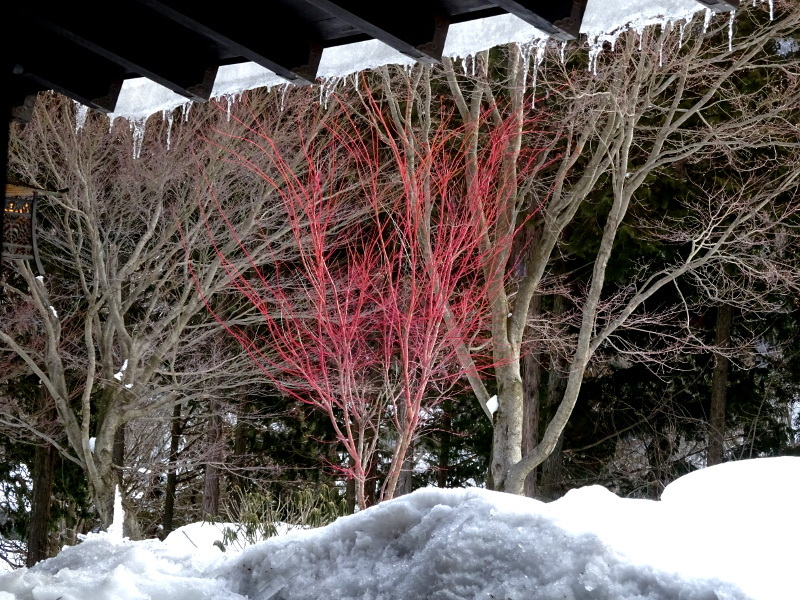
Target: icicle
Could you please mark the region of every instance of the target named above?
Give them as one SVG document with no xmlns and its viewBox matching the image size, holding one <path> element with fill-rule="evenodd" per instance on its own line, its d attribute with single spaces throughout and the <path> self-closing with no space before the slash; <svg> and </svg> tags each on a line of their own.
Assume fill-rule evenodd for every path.
<svg viewBox="0 0 800 600">
<path fill-rule="evenodd" d="M 145 131 L 146 118 L 141 118 L 130 122 L 130 126 L 133 133 L 133 158 L 138 159 L 141 153 Z"/>
<path fill-rule="evenodd" d="M 74 101 L 76 109 L 75 119 L 76 123 L 75 128 L 75 132 L 76 134 L 82 129 L 85 124 L 88 113 L 88 107 L 78 102 Z"/>
<path fill-rule="evenodd" d="M 735 16 L 736 11 L 731 11 L 730 14 L 728 26 L 728 47 L 729 51 L 733 51 L 733 36 L 734 28 L 733 28 Z"/>
<path fill-rule="evenodd" d="M 560 47 L 560 60 L 562 64 L 564 64 L 566 59 L 565 55 L 566 53 L 567 43 L 566 41 L 562 41 Z"/>
<path fill-rule="evenodd" d="M 292 84 L 287 83 L 283 84 L 281 93 L 280 102 L 280 112 L 283 112 L 285 108 L 285 101 L 286 97 L 289 87 Z"/>
<path fill-rule="evenodd" d="M 320 88 L 320 92 L 319 103 L 325 108 L 327 108 L 329 100 L 334 93 L 336 88 L 341 80 L 341 77 L 332 76 L 321 83 Z"/>
<path fill-rule="evenodd" d="M 183 117 L 184 122 L 188 122 L 189 115 L 192 104 L 191 102 L 188 102 L 182 105 Z"/>
<path fill-rule="evenodd" d="M 532 108 L 535 107 L 536 91 L 538 75 L 538 71 L 544 60 L 546 52 L 547 39 L 541 39 L 537 41 L 535 50 L 532 86 L 532 100 L 531 104 Z"/>
<path fill-rule="evenodd" d="M 705 14 L 704 20 L 703 33 L 707 32 L 710 26 L 712 17 L 712 13 L 711 9 L 706 9 Z"/>
<path fill-rule="evenodd" d="M 166 141 L 167 145 L 167 150 L 169 150 L 171 146 L 171 131 L 173 123 L 173 111 L 166 109 L 162 113 L 162 118 L 167 120 L 167 139 Z"/>
<path fill-rule="evenodd" d="M 522 69 L 523 78 L 522 83 L 522 87 L 523 93 L 526 88 L 528 72 L 530 67 L 530 59 L 531 53 L 532 43 L 525 44 L 517 44 L 517 47 L 521 55 L 523 60 Z"/>
<path fill-rule="evenodd" d="M 662 28 L 662 32 L 659 41 L 659 67 L 663 67 L 663 55 L 664 43 L 664 39 L 666 35 L 666 30 L 665 32 Z"/>
<path fill-rule="evenodd" d="M 589 51 L 588 55 L 589 59 L 589 70 L 595 75 L 597 75 L 597 63 L 600 52 L 601 52 L 603 43 L 599 40 L 599 36 L 595 36 L 589 43 Z"/>
<path fill-rule="evenodd" d="M 227 122 L 230 122 L 231 117 L 231 113 L 233 101 L 233 98 L 231 94 L 226 94 L 224 97 L 226 101 L 226 114 Z"/>
<path fill-rule="evenodd" d="M 679 30 L 679 48 L 683 46 L 686 25 L 686 21 L 685 20 L 681 22 Z"/>
<path fill-rule="evenodd" d="M 120 490 L 118 484 L 115 488 L 115 494 L 112 524 L 108 527 L 108 533 L 110 537 L 118 541 L 123 541 L 123 524 L 125 519 L 125 515 L 122 503 Z"/>
<path fill-rule="evenodd" d="M 774 0 L 768 0 L 769 4 L 770 17 L 770 21 L 774 21 Z"/>
<path fill-rule="evenodd" d="M 465 76 L 468 76 L 467 62 L 468 56 L 469 55 L 462 57 L 461 62 L 462 68 Z"/>
</svg>

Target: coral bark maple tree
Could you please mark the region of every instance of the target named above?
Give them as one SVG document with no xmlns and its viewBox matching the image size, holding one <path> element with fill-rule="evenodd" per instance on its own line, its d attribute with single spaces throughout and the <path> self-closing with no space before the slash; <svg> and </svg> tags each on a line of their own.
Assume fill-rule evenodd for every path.
<svg viewBox="0 0 800 600">
<path fill-rule="evenodd" d="M 273 262 L 267 269 L 254 262 L 247 272 L 228 268 L 232 284 L 263 316 L 259 328 L 243 328 L 219 318 L 268 377 L 287 394 L 328 414 L 336 436 L 350 459 L 337 466 L 355 480 L 358 506 L 367 506 L 365 488 L 380 441 L 388 434 L 394 443 L 380 498 L 392 498 L 408 451 L 428 409 L 447 396 L 462 374 L 474 379 L 487 364 L 474 349 L 481 347 L 487 307 L 482 268 L 493 250 L 481 243 L 498 215 L 491 208 L 505 192 L 499 178 L 509 131 L 501 127 L 489 136 L 476 171 L 467 179 L 463 157 L 464 131 L 444 118 L 421 139 L 414 130 L 396 131 L 370 95 L 355 108 L 344 104 L 326 120 L 322 133 L 304 142 L 303 164 L 290 163 L 273 140 L 256 127 L 246 127 L 245 135 L 261 152 L 261 162 L 234 154 L 229 158 L 262 174 L 283 202 L 300 257 L 296 260 Z M 470 352 L 474 354 L 466 366 L 457 354 Z"/>
</svg>

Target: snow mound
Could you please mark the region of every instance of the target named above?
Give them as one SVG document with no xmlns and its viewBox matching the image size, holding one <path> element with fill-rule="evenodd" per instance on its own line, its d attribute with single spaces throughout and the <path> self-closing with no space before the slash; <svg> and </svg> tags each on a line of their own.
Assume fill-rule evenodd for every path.
<svg viewBox="0 0 800 600">
<path fill-rule="evenodd" d="M 33 567 L 0 576 L 0 600 L 308 600 L 321 598 L 387 600 L 646 600 L 787 600 L 797 597 L 796 576 L 800 522 L 796 517 L 800 487 L 800 458 L 772 458 L 729 463 L 688 474 L 666 488 L 661 501 L 623 499 L 597 486 L 579 489 L 550 504 L 480 489 L 425 489 L 341 519 L 324 528 L 292 532 L 265 541 L 240 552 L 233 546 L 223 553 L 214 544 L 232 524 L 195 524 L 174 531 L 163 543 L 156 540 L 133 542 L 106 534 L 88 535 L 83 543 Z"/>
<path fill-rule="evenodd" d="M 134 542 L 103 533 L 87 536 L 84 542 L 75 547 L 65 547 L 58 556 L 40 563 L 30 569 L 20 569 L 0 578 L 0 600 L 8 600 L 1 595 L 6 592 L 19 600 L 243 600 L 241 596 L 232 592 L 225 583 L 208 576 L 208 572 L 223 554 L 214 547 L 217 556 L 210 560 L 207 554 L 200 555 L 167 547 L 157 540 L 149 540 Z"/>
<path fill-rule="evenodd" d="M 417 598 L 449 600 L 478 598 L 529 599 L 699 600 L 747 598 L 732 585 L 717 581 L 686 579 L 625 561 L 592 533 L 568 533 L 547 515 L 547 506 L 537 501 L 479 489 L 461 490 L 426 489 L 338 521 L 324 529 L 294 534 L 251 548 L 219 571 L 236 592 L 254 600 L 308 600 L 326 597 L 342 599 L 406 599 Z"/>
</svg>

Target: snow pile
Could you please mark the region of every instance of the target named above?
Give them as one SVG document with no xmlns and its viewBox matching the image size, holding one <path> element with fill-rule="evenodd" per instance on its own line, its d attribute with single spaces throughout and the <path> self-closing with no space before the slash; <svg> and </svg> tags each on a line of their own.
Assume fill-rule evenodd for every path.
<svg viewBox="0 0 800 600">
<path fill-rule="evenodd" d="M 592 532 L 621 554 L 637 564 L 645 564 L 687 577 L 713 576 L 735 583 L 752 598 L 778 600 L 797 597 L 795 569 L 800 558 L 797 542 L 800 537 L 800 526 L 796 514 L 800 499 L 800 458 L 784 457 L 733 462 L 694 472 L 678 479 L 664 490 L 660 502 L 619 498 L 602 487 L 594 486 L 571 491 L 561 500 L 548 505 L 549 513 L 559 525 L 572 532 Z"/>
<path fill-rule="evenodd" d="M 271 544 L 252 548 L 220 571 L 236 592 L 253 599 L 309 600 L 326 597 L 346 599 L 374 598 L 397 599 L 424 598 L 449 599 L 495 598 L 512 599 L 596 598 L 622 600 L 642 598 L 700 600 L 714 597 L 711 593 L 726 594 L 729 599 L 747 597 L 730 584 L 705 580 L 687 580 L 643 566 L 635 566 L 618 556 L 592 533 L 569 533 L 553 522 L 540 502 L 482 490 L 447 490 L 425 489 L 408 498 L 386 503 L 348 519 L 341 519 L 326 529 L 276 540 Z"/>
<path fill-rule="evenodd" d="M 149 598 L 168 600 L 241 600 L 241 596 L 231 592 L 226 582 L 213 579 L 208 574 L 224 555 L 215 546 L 199 549 L 187 544 L 168 544 L 153 540 L 136 542 L 121 540 L 110 534 L 103 533 L 90 535 L 78 546 L 66 548 L 56 557 L 38 564 L 30 570 L 21 569 L 0 577 L 0 600 L 11 600 L 2 593 L 10 594 L 12 598 L 35 600 L 145 600 Z"/>
<path fill-rule="evenodd" d="M 479 489 L 444 490 L 429 488 L 341 519 L 326 528 L 288 533 L 238 552 L 234 547 L 223 553 L 214 543 L 224 540 L 224 525 L 194 525 L 174 531 L 165 542 L 119 540 L 107 534 L 91 535 L 79 546 L 64 549 L 58 557 L 0 577 L 0 600 L 145 600 L 221 599 L 292 600 L 328 598 L 381 600 L 502 598 L 512 600 L 786 600 L 797 596 L 795 571 L 800 555 L 796 544 L 800 531 L 796 510 L 800 496 L 800 458 L 775 458 L 730 463 L 689 474 L 666 488 L 661 502 L 622 499 L 599 487 L 582 488 L 551 504 Z"/>
</svg>

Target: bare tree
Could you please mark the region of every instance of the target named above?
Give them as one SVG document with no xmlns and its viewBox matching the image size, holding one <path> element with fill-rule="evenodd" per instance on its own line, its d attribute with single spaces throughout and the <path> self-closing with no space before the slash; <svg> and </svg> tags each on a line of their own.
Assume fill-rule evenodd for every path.
<svg viewBox="0 0 800 600">
<path fill-rule="evenodd" d="M 670 354 L 697 343 L 680 306 L 657 306 L 658 293 L 689 277 L 714 301 L 753 303 L 759 294 L 791 290 L 797 279 L 767 249 L 795 215 L 797 205 L 783 201 L 796 192 L 800 176 L 797 160 L 800 77 L 796 56 L 777 53 L 778 42 L 798 31 L 800 8 L 794 3 L 777 4 L 776 19 L 770 22 L 765 6 L 748 7 L 736 16 L 745 35 L 728 39 L 729 21 L 715 20 L 707 30 L 701 18 L 684 25 L 623 33 L 612 49 L 603 50 L 593 71 L 586 68 L 584 49 L 562 60 L 559 48 L 541 46 L 530 62 L 517 47 L 510 47 L 502 69 L 487 52 L 475 58 L 475 76 L 462 75 L 451 61 L 445 61 L 445 77 L 465 127 L 465 176 L 476 178 L 487 132 L 503 128 L 516 134 L 505 137 L 504 165 L 494 184 L 502 191 L 491 210 L 500 216 L 483 232 L 484 263 L 485 295 L 490 307 L 493 361 L 499 408 L 493 414 L 492 483 L 498 489 L 521 494 L 526 476 L 552 453 L 576 404 L 589 364 L 602 353 L 663 364 Z M 549 292 L 548 276 L 579 210 L 591 203 L 601 230 L 587 280 L 564 281 L 573 310 L 559 337 L 565 346 L 567 370 L 558 409 L 536 445 L 523 457 L 524 401 L 521 361 L 528 346 L 552 347 L 552 338 L 532 337 L 528 330 L 548 317 L 530 313 L 535 296 Z M 627 285 L 609 285 L 607 277 L 621 228 L 629 226 L 631 206 L 644 201 L 652 178 L 680 164 L 725 165 L 727 171 L 742 174 L 736 183 L 706 178 L 689 181 L 690 198 L 676 198 L 686 212 L 680 220 L 664 218 L 633 225 L 669 246 L 675 257 L 667 263 L 638 265 Z M 397 75 L 406 82 L 390 92 L 415 107 L 409 113 L 423 132 L 429 115 L 436 115 L 429 83 L 412 75 Z M 537 235 L 527 243 L 521 259 L 515 256 L 513 240 L 528 219 L 535 223 Z M 650 331 L 653 343 L 647 348 L 632 347 L 625 331 Z M 478 376 L 469 379 L 479 403 L 486 407 L 490 389 Z M 538 71 L 535 108 L 525 83 L 532 79 L 529 69 L 547 55 Z M 467 347 L 459 353 L 465 373 L 474 372 Z M 532 114 L 542 119 L 533 137 L 529 125 Z M 537 151 L 531 167 L 526 151 L 533 144 Z M 759 86 L 747 85 L 750 77 L 759 77 Z M 602 193 L 608 202 L 594 200 Z"/>
<path fill-rule="evenodd" d="M 363 508 L 367 503 L 367 486 L 380 441 L 389 434 L 394 441 L 381 499 L 392 498 L 413 440 L 423 421 L 423 413 L 447 396 L 461 373 L 455 353 L 474 340 L 485 314 L 482 289 L 480 230 L 487 225 L 472 218 L 476 208 L 492 191 L 493 172 L 502 164 L 503 131 L 488 148 L 471 186 L 465 185 L 459 151 L 462 131 L 444 120 L 415 144 L 416 133 L 409 129 L 400 141 L 372 95 L 368 103 L 349 105 L 334 101 L 340 108 L 327 120 L 322 134 L 303 142 L 303 161 L 292 163 L 275 141 L 258 128 L 245 128 L 244 135 L 263 151 L 260 159 L 242 162 L 269 182 L 283 203 L 300 257 L 286 261 L 274 261 L 265 267 L 254 262 L 247 273 L 224 263 L 238 292 L 260 312 L 262 328 L 249 331 L 219 317 L 256 363 L 283 392 L 326 413 L 349 458 L 343 469 L 355 482 L 356 501 Z"/>
<path fill-rule="evenodd" d="M 258 223 L 260 233 L 269 229 L 280 239 L 281 217 L 278 207 L 264 200 L 263 185 L 212 156 L 220 151 L 199 139 L 198 131 L 214 138 L 213 127 L 227 127 L 225 111 L 215 107 L 193 108 L 187 127 L 164 122 L 149 129 L 141 158 L 133 159 L 131 133 L 117 123 L 109 135 L 107 119 L 91 114 L 82 128 L 76 126 L 73 104 L 53 96 L 42 100 L 28 127 L 12 131 L 10 169 L 35 186 L 68 190 L 45 210 L 40 242 L 48 274 L 36 276 L 24 263 L 18 266 L 23 285 L 6 284 L 4 293 L 33 309 L 41 336 L 18 336 L 3 324 L 0 335 L 4 350 L 18 356 L 40 380 L 55 411 L 66 442 L 49 436 L 24 412 L 11 407 L 3 417 L 51 445 L 85 471 L 94 503 L 104 524 L 111 522 L 114 488 L 125 465 L 119 457 L 125 425 L 169 409 L 176 403 L 226 397 L 256 379 L 248 360 L 220 334 L 219 326 L 206 310 L 207 301 L 222 302 L 228 276 L 207 241 L 208 227 L 216 231 L 220 242 L 227 235 L 233 261 L 238 245 L 223 222 L 202 218 L 192 174 L 203 171 L 230 200 L 228 217 L 239 220 L 239 238 L 246 238 Z M 247 308 L 229 302 L 226 307 L 238 320 L 245 320 Z M 280 112 L 262 97 L 260 110 Z M 250 248 L 256 257 L 268 246 L 264 242 Z"/>
</svg>

